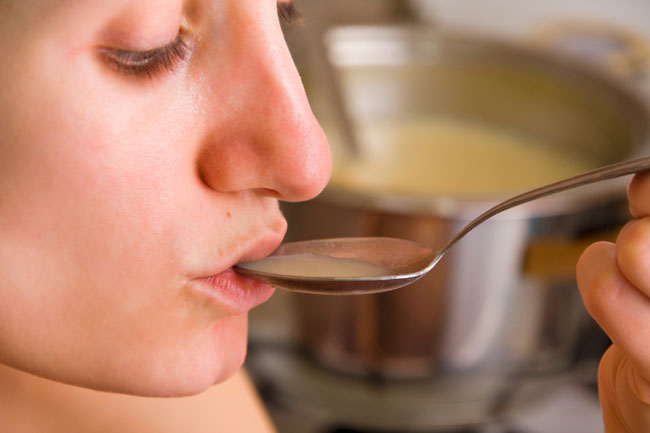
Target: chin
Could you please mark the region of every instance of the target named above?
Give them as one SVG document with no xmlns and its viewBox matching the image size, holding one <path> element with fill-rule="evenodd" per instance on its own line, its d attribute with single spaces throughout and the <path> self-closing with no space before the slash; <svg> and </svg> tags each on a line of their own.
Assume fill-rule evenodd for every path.
<svg viewBox="0 0 650 433">
<path fill-rule="evenodd" d="M 105 380 L 104 384 L 80 384 L 97 390 L 148 397 L 182 397 L 196 395 L 228 379 L 241 368 L 245 359 L 247 346 L 247 314 L 219 319 L 208 331 L 189 338 L 176 347 L 159 348 L 155 353 L 142 354 L 137 365 L 128 366 L 118 375 L 112 374 L 113 380 Z"/>
<path fill-rule="evenodd" d="M 162 386 L 149 395 L 164 397 L 180 397 L 196 395 L 227 380 L 241 368 L 245 360 L 247 349 L 247 315 L 243 314 L 238 316 L 221 319 L 214 327 L 211 338 L 195 349 L 188 351 L 190 355 L 180 356 L 181 362 L 168 370 L 177 372 L 172 376 L 162 377 Z"/>
</svg>

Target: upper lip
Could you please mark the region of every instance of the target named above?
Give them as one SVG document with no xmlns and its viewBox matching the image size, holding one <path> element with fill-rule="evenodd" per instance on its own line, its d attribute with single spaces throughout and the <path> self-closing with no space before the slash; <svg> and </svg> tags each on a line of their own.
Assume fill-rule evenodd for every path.
<svg viewBox="0 0 650 433">
<path fill-rule="evenodd" d="M 242 262 L 259 260 L 271 254 L 281 243 L 284 236 L 284 230 L 279 231 L 267 229 L 261 232 L 257 235 L 245 240 L 241 240 L 244 246 L 239 248 L 240 253 L 232 256 L 230 260 L 226 259 L 220 260 L 216 263 L 212 263 L 205 271 L 199 273 L 199 278 L 203 278 L 212 276 L 231 268 L 238 263 Z"/>
<path fill-rule="evenodd" d="M 282 241 L 283 235 L 274 234 L 275 236 L 266 235 L 250 243 L 244 251 L 239 257 L 231 266 L 241 262 L 252 261 L 259 260 L 269 255 L 278 248 Z"/>
</svg>

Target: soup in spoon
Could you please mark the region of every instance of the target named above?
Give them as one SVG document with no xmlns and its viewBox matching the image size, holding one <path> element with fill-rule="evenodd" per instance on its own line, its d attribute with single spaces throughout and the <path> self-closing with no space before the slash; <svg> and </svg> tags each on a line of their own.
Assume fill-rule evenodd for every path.
<svg viewBox="0 0 650 433">
<path fill-rule="evenodd" d="M 292 255 L 270 256 L 264 259 L 253 262 L 246 262 L 238 264 L 238 267 L 253 271 L 294 276 L 314 277 L 318 278 L 329 277 L 373 277 L 387 275 L 391 273 L 389 269 L 381 266 L 357 259 L 332 257 L 333 256 L 309 254 L 294 254 Z"/>
</svg>

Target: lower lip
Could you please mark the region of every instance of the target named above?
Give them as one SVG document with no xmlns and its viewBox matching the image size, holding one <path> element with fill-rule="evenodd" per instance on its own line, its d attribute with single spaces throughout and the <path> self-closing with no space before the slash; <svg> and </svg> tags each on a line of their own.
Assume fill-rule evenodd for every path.
<svg viewBox="0 0 650 433">
<path fill-rule="evenodd" d="M 228 310 L 233 314 L 241 314 L 245 313 L 269 299 L 275 290 L 272 286 L 241 275 L 231 269 L 225 271 L 213 276 L 201 278 L 194 280 L 196 288 L 202 293 L 218 304 L 219 306 Z"/>
</svg>

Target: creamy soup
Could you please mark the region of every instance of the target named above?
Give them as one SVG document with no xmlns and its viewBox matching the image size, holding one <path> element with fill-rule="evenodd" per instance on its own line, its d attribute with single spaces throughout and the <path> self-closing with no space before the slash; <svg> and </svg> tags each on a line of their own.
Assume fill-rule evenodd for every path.
<svg viewBox="0 0 650 433">
<path fill-rule="evenodd" d="M 576 159 L 533 139 L 499 128 L 463 120 L 427 117 L 411 117 L 361 123 L 358 130 L 361 152 L 360 158 L 339 158 L 335 163 L 332 185 L 365 192 L 382 192 L 463 197 L 481 197 L 507 194 L 533 188 L 581 173 L 596 167 L 586 162 L 588 158 Z"/>
<path fill-rule="evenodd" d="M 355 259 L 341 258 L 337 258 L 329 256 L 308 254 L 295 254 L 297 255 L 275 256 L 271 256 L 258 261 L 241 263 L 239 266 L 246 269 L 270 273 L 294 276 L 317 277 L 371 277 L 391 274 L 388 269 L 378 265 Z"/>
</svg>

